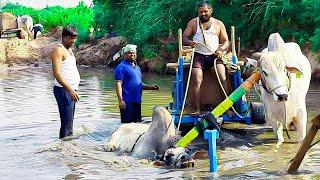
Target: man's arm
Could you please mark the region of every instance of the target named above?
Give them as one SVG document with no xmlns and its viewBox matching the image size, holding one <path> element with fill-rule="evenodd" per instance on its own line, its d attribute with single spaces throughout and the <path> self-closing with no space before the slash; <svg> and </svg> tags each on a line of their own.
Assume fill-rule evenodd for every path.
<svg viewBox="0 0 320 180">
<path fill-rule="evenodd" d="M 115 86 L 117 98 L 118 98 L 119 106 L 120 109 L 125 109 L 126 107 L 126 105 L 123 99 L 122 94 L 122 81 L 115 81 Z"/>
<path fill-rule="evenodd" d="M 219 42 L 220 44 L 218 50 L 216 52 L 217 56 L 218 55 L 224 51 L 227 51 L 229 46 L 229 42 L 228 37 L 225 26 L 221 21 L 218 21 L 220 29 L 219 38 Z"/>
<path fill-rule="evenodd" d="M 142 89 L 145 90 L 159 90 L 159 86 L 155 84 L 156 85 L 147 85 L 143 83 L 142 85 Z"/>
<path fill-rule="evenodd" d="M 195 34 L 196 25 L 197 27 L 196 20 L 194 19 L 192 19 L 188 24 L 184 32 L 183 33 L 182 37 L 183 43 L 184 45 L 188 45 L 192 47 L 195 47 L 196 46 L 196 42 L 193 41 L 188 38 L 191 37 Z"/>
<path fill-rule="evenodd" d="M 60 72 L 61 72 L 61 67 L 64 54 L 63 55 L 63 51 L 60 47 L 56 47 L 52 52 L 50 56 L 52 61 L 53 76 L 55 77 L 55 78 L 59 83 L 62 86 L 68 91 L 71 97 L 75 102 L 79 101 L 79 97 L 76 91 L 67 83 L 63 77 Z"/>
</svg>

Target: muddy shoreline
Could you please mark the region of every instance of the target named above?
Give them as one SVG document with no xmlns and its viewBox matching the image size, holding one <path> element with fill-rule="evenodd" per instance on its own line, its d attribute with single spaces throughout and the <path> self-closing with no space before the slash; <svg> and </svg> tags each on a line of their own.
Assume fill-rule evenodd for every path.
<svg viewBox="0 0 320 180">
<path fill-rule="evenodd" d="M 32 66 L 36 67 L 45 64 L 51 64 L 50 53 L 59 41 L 60 43 L 59 36 L 54 35 L 42 36 L 30 41 L 23 39 L 14 38 L 0 39 L 0 68 L 3 70 L 9 67 L 24 66 Z M 74 51 L 78 64 L 82 66 L 95 68 L 96 67 L 114 66 L 116 64 L 113 59 L 113 56 L 127 43 L 125 38 L 121 37 L 114 37 L 112 38 L 102 38 L 93 42 L 81 44 L 74 48 Z M 303 52 L 309 60 L 312 70 L 312 80 L 320 80 L 320 65 L 319 61 L 320 53 L 315 53 L 310 50 L 310 48 L 305 48 Z M 157 69 L 161 68 L 165 69 L 165 64 L 162 58 L 145 59 L 141 58 L 139 59 L 141 67 L 144 71 L 155 72 L 157 67 Z M 245 53 L 243 56 L 239 57 L 240 60 L 245 59 Z M 174 60 L 167 59 L 169 62 Z M 159 65 L 164 67 L 158 67 Z"/>
</svg>

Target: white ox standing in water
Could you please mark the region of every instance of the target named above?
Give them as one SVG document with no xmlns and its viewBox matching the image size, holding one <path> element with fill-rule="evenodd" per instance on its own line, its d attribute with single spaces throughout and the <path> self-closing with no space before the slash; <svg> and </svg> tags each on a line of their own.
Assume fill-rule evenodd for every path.
<svg viewBox="0 0 320 180">
<path fill-rule="evenodd" d="M 132 156 L 139 158 L 154 158 L 156 154 L 160 156 L 165 163 L 162 165 L 168 165 L 173 166 L 177 168 L 184 168 L 189 167 L 195 165 L 191 157 L 185 148 L 171 148 L 174 144 L 177 139 L 175 132 L 174 124 L 171 118 L 171 114 L 164 108 L 159 106 L 154 108 L 152 118 L 151 124 L 135 123 L 122 124 L 111 136 L 107 142 L 104 147 L 106 151 L 113 151 L 117 150 L 120 154 L 125 153 L 131 153 Z"/>
<path fill-rule="evenodd" d="M 275 138 L 278 139 L 278 145 L 281 145 L 284 141 L 283 132 L 283 128 L 288 129 L 289 124 L 292 122 L 296 126 L 297 132 L 297 142 L 300 142 L 306 137 L 307 114 L 305 101 L 310 82 L 311 74 L 311 67 L 307 58 L 303 55 L 299 46 L 295 43 L 285 43 L 279 34 L 280 33 L 274 33 L 269 36 L 268 43 L 268 48 L 264 49 L 261 53 L 255 53 L 255 55 L 258 60 L 258 66 L 261 70 L 261 95 L 266 108 L 266 123 L 271 124 L 275 134 Z"/>
</svg>

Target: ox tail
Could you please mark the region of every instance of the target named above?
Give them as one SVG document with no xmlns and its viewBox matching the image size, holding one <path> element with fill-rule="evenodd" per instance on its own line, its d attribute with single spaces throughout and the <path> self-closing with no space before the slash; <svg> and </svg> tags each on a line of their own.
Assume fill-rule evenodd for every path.
<svg viewBox="0 0 320 180">
<path fill-rule="evenodd" d="M 284 106 L 284 112 L 285 126 L 285 131 L 287 135 L 288 139 L 291 139 L 289 134 L 288 127 L 288 118 L 287 114 L 288 106 L 287 101 L 285 102 L 284 103 L 285 108 Z"/>
<path fill-rule="evenodd" d="M 285 128 L 285 131 L 287 135 L 288 139 L 291 139 L 289 135 L 289 133 L 288 128 Z"/>
</svg>

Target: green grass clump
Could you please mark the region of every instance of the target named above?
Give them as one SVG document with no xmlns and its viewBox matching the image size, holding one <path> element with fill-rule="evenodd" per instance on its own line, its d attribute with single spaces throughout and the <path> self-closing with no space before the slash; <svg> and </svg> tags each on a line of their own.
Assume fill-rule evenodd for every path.
<svg viewBox="0 0 320 180">
<path fill-rule="evenodd" d="M 94 12 L 92 8 L 88 7 L 81 1 L 78 6 L 73 8 L 63 8 L 59 6 L 49 7 L 42 9 L 35 9 L 23 6 L 16 4 L 8 4 L 4 6 L 1 10 L 1 12 L 9 12 L 17 16 L 25 15 L 29 15 L 33 18 L 34 24 L 39 23 L 43 25 L 46 31 L 50 31 L 49 30 L 58 26 L 63 26 L 72 25 L 76 27 L 78 31 L 79 35 L 78 40 L 79 42 L 88 41 L 89 37 L 89 32 L 88 34 L 89 27 L 94 25 Z"/>
</svg>

